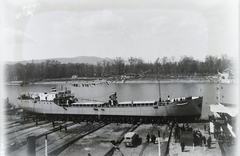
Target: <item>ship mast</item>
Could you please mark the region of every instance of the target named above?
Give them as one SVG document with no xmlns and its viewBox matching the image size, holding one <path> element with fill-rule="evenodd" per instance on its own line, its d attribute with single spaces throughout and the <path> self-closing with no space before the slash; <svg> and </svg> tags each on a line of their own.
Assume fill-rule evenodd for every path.
<svg viewBox="0 0 240 156">
<path fill-rule="evenodd" d="M 159 87 L 159 102 L 161 102 L 161 94 L 160 81 L 159 69 L 160 71 L 159 67 L 160 69 L 159 62 L 159 56 L 154 63 L 157 74 L 157 79 Z"/>
<path fill-rule="evenodd" d="M 158 76 L 157 77 L 159 89 L 159 102 L 161 102 L 161 93 L 160 82 L 160 78 L 159 69 L 160 67 L 157 68 Z M 158 58 L 157 61 L 155 62 L 158 62 Z"/>
</svg>

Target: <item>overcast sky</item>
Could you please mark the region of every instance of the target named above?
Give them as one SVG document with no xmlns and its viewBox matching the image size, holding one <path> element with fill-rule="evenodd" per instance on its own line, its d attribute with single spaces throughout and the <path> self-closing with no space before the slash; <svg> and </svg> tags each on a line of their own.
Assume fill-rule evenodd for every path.
<svg viewBox="0 0 240 156">
<path fill-rule="evenodd" d="M 47 0 L 36 1 L 32 0 L 4 0 L 1 22 L 2 30 L 1 34 L 3 59 L 7 61 L 32 60 L 40 59 L 66 57 L 89 56 L 107 57 L 111 58 L 120 57 L 126 59 L 132 56 L 144 59 L 147 63 L 149 61 L 154 62 L 156 58 L 165 56 L 175 58 L 177 61 L 182 55 L 191 56 L 195 59 L 204 60 L 206 55 L 216 55 L 227 54 L 228 56 L 238 58 L 238 10 L 239 6 L 237 0 L 165 0 L 71 0 L 51 0 L 51 3 Z"/>
</svg>

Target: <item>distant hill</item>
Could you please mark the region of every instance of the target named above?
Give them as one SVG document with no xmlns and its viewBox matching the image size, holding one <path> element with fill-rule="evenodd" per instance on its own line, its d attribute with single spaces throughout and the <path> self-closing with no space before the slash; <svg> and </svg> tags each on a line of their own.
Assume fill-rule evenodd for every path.
<svg viewBox="0 0 240 156">
<path fill-rule="evenodd" d="M 112 59 L 108 58 L 103 58 L 91 56 L 78 56 L 80 57 L 68 58 L 54 58 L 44 59 L 38 60 L 34 60 L 33 59 L 34 63 L 38 63 L 45 62 L 47 60 L 56 60 L 62 63 L 62 64 L 67 63 L 65 64 L 70 63 L 82 63 L 93 64 L 97 64 L 98 62 L 102 62 L 103 60 L 112 61 Z M 23 61 L 9 62 L 4 62 L 7 64 L 11 64 L 20 63 L 25 64 L 30 63 L 33 61 L 31 60 L 25 60 L 27 61 Z"/>
</svg>

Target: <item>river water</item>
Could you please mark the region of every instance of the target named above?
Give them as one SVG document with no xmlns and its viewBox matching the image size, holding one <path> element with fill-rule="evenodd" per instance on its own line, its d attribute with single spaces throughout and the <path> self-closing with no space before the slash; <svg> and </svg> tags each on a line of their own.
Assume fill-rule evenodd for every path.
<svg viewBox="0 0 240 156">
<path fill-rule="evenodd" d="M 189 96 L 203 96 L 202 118 L 207 118 L 209 113 L 209 104 L 216 104 L 218 100 L 218 94 L 217 89 L 218 85 L 215 83 L 206 83 L 161 83 L 160 85 L 157 83 L 114 83 L 98 85 L 90 87 L 75 87 L 70 84 L 40 84 L 21 86 L 5 86 L 6 95 L 13 104 L 17 104 L 17 97 L 23 92 L 50 92 L 52 87 L 63 88 L 67 88 L 72 90 L 77 98 L 81 98 L 95 100 L 104 101 L 108 101 L 109 95 L 114 92 L 117 92 L 117 97 L 118 101 L 131 101 L 154 100 L 158 100 L 160 95 L 163 100 L 167 98 L 168 94 L 172 98 L 176 97 Z M 238 104 L 238 84 L 220 84 L 220 101 L 223 103 Z"/>
</svg>

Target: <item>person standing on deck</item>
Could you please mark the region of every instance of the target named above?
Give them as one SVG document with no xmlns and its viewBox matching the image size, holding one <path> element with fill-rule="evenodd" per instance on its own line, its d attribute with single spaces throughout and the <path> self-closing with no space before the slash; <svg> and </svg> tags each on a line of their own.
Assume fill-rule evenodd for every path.
<svg viewBox="0 0 240 156">
<path fill-rule="evenodd" d="M 159 98 L 159 102 L 162 102 L 161 97 Z"/>
</svg>

